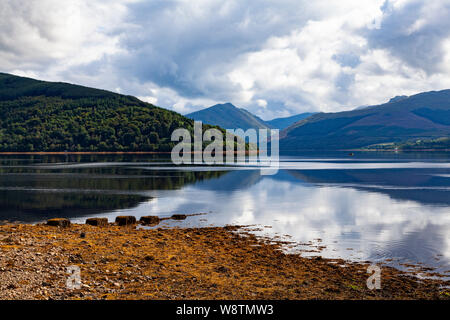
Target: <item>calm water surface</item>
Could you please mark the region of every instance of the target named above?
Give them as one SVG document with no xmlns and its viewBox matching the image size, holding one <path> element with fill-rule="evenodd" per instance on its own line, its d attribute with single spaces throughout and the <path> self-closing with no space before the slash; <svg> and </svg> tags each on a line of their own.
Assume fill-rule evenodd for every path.
<svg viewBox="0 0 450 320">
<path fill-rule="evenodd" d="M 270 176 L 261 175 L 259 168 L 237 167 L 205 167 L 199 166 L 173 167 L 167 158 L 159 156 L 71 156 L 0 156 L 0 220 L 27 222 L 39 222 L 51 217 L 66 217 L 75 222 L 83 222 L 88 216 L 107 216 L 112 222 L 117 215 L 129 214 L 137 216 L 148 215 L 169 216 L 175 213 L 208 213 L 188 218 L 185 222 L 167 221 L 163 225 L 198 226 L 222 226 L 228 224 L 255 225 L 255 233 L 274 237 L 278 236 L 302 244 L 308 244 L 314 247 L 300 245 L 294 248 L 307 248 L 315 250 L 314 246 L 326 246 L 319 255 L 356 260 L 383 261 L 393 265 L 406 263 L 421 264 L 442 273 L 450 272 L 450 154 L 403 154 L 357 154 L 353 157 L 343 154 L 328 155 L 308 155 L 283 157 L 278 174 Z M 319 254 L 317 251 L 304 254 Z"/>
</svg>

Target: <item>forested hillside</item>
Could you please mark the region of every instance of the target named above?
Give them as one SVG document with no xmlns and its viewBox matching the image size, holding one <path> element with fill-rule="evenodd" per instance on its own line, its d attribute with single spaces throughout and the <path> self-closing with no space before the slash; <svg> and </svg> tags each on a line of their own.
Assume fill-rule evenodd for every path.
<svg viewBox="0 0 450 320">
<path fill-rule="evenodd" d="M 111 92 L 69 84 L 46 82 L 0 73 L 0 151 L 170 151 L 174 143 L 170 141 L 171 134 L 174 129 L 182 127 L 193 130 L 193 121 L 175 112 L 169 111 L 141 101 L 135 97 L 122 95 Z"/>
</svg>

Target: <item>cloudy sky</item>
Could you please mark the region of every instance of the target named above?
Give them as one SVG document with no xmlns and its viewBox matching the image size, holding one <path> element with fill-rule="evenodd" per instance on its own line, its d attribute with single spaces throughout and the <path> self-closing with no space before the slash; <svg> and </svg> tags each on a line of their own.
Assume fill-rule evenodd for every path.
<svg viewBox="0 0 450 320">
<path fill-rule="evenodd" d="M 265 119 L 311 111 L 336 111 L 347 110 L 358 106 L 382 103 L 394 96 L 450 88 L 450 0 L 315 0 L 141 0 L 0 0 L 0 71 L 47 80 L 70 82 L 135 95 L 148 102 L 183 113 L 188 113 L 219 102 L 231 102 L 238 106 L 244 107 Z"/>
</svg>

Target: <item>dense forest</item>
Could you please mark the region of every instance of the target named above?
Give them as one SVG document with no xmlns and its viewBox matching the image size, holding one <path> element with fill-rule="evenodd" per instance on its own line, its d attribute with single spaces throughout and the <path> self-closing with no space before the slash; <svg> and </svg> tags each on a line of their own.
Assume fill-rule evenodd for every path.
<svg viewBox="0 0 450 320">
<path fill-rule="evenodd" d="M 185 128 L 193 132 L 193 121 L 177 113 L 141 101 L 135 97 L 122 95 L 111 92 L 64 83 L 47 82 L 0 73 L 0 151 L 155 151 L 170 151 L 175 143 L 170 141 L 172 131 L 177 128 Z M 205 130 L 212 126 L 204 126 Z"/>
</svg>

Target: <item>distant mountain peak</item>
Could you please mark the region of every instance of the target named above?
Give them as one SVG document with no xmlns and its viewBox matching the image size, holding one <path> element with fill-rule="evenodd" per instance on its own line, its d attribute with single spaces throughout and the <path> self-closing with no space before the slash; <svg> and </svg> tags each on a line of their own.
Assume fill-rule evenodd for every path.
<svg viewBox="0 0 450 320">
<path fill-rule="evenodd" d="M 221 126 L 222 128 L 231 129 L 235 129 L 240 128 L 246 130 L 250 128 L 261 129 L 278 129 L 282 130 L 297 122 L 306 118 L 314 114 L 315 113 L 304 113 L 291 116 L 290 117 L 276 118 L 269 121 L 265 121 L 243 108 L 238 107 L 227 101 L 226 103 L 218 104 L 212 106 L 186 115 L 186 117 L 203 122 L 208 124 Z"/>
<path fill-rule="evenodd" d="M 217 104 L 212 106 L 211 108 L 216 107 L 224 107 L 237 108 L 236 106 L 229 102 L 227 102 L 225 103 Z"/>
<path fill-rule="evenodd" d="M 186 115 L 186 117 L 212 125 L 217 125 L 226 129 L 235 129 L 239 128 L 246 130 L 250 128 L 262 129 L 271 128 L 263 120 L 244 109 L 236 107 L 232 103 L 228 102 L 227 103 L 217 104 L 202 110 L 197 111 Z"/>
<path fill-rule="evenodd" d="M 309 117 L 315 114 L 316 113 L 303 113 L 299 114 L 287 117 L 277 118 L 265 122 L 267 123 L 274 128 L 276 128 L 282 130 L 287 128 L 292 125 Z"/>
</svg>

